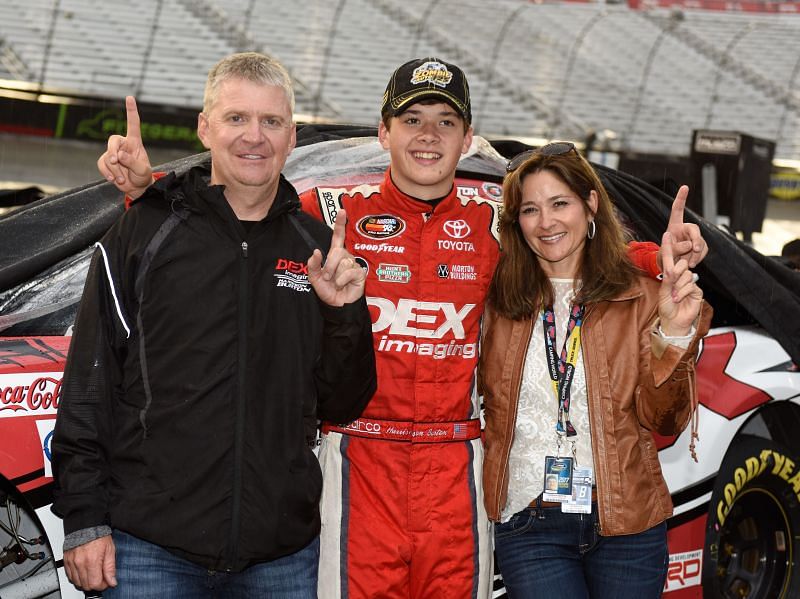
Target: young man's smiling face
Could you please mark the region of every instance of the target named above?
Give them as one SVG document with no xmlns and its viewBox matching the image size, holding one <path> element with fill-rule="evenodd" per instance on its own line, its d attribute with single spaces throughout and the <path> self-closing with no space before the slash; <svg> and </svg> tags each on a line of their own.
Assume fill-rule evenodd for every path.
<svg viewBox="0 0 800 599">
<path fill-rule="evenodd" d="M 437 103 L 415 103 L 399 115 L 391 118 L 389 129 L 382 122 L 379 126 L 379 137 L 382 147 L 390 151 L 392 179 L 401 191 L 413 197 L 425 200 L 440 198 L 448 194 L 453 184 L 457 164 L 462 154 L 469 150 L 473 135 L 472 127 L 465 128 L 464 120 L 454 108 L 445 102 Z"/>
</svg>

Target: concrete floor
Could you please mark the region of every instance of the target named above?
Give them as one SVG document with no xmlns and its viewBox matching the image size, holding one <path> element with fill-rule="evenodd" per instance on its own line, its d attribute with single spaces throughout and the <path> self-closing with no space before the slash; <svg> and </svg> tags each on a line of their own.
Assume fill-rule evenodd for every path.
<svg viewBox="0 0 800 599">
<path fill-rule="evenodd" d="M 105 149 L 105 145 L 86 142 L 57 140 L 27 136 L 0 134 L 0 183 L 5 187 L 7 183 L 33 185 L 61 190 L 79 186 L 101 178 L 95 164 L 100 155 Z M 148 153 L 153 164 L 160 164 L 188 155 L 190 151 L 150 149 Z"/>
</svg>

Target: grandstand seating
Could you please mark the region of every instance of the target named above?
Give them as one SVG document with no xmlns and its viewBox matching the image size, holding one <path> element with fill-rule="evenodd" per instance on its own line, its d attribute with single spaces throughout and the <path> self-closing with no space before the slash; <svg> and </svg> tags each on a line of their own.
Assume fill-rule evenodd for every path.
<svg viewBox="0 0 800 599">
<path fill-rule="evenodd" d="M 459 63 L 470 76 L 476 130 L 485 135 L 582 139 L 592 131 L 613 130 L 624 148 L 647 152 L 688 155 L 692 128 L 732 129 L 777 141 L 777 157 L 800 159 L 800 15 L 657 9 L 632 11 L 626 5 L 583 3 L 535 3 L 522 0 L 334 0 L 141 0 L 135 4 L 122 1 L 60 0 L 55 17 L 53 0 L 27 0 L 24 4 L 0 2 L 0 65 L 14 64 L 14 76 L 53 87 L 112 97 L 135 92 L 143 101 L 198 106 L 207 69 L 221 56 L 241 49 L 257 49 L 275 55 L 288 67 L 297 85 L 297 110 L 299 117 L 368 124 L 377 124 L 379 104 L 388 74 L 401 62 L 415 55 L 435 55 Z M 15 62 L 1 58 L 6 51 Z"/>
</svg>

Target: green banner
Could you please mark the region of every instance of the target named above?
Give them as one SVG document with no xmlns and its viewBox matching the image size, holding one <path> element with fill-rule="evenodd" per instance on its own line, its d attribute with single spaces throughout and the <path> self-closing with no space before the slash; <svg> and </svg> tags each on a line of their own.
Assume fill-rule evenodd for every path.
<svg viewBox="0 0 800 599">
<path fill-rule="evenodd" d="M 57 138 L 103 142 L 112 134 L 125 135 L 127 126 L 124 98 L 109 100 L 97 98 L 51 95 L 43 96 L 33 93 L 0 87 L 0 131 Z M 198 108 L 188 108 L 138 103 L 143 141 L 149 147 L 163 147 L 199 151 L 204 150 L 196 134 Z"/>
</svg>

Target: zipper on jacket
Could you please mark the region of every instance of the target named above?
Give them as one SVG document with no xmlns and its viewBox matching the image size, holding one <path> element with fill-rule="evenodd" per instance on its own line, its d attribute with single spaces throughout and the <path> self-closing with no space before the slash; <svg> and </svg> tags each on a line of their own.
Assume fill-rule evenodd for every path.
<svg viewBox="0 0 800 599">
<path fill-rule="evenodd" d="M 603 420 L 604 416 L 602 408 L 596 422 L 599 431 L 595 430 L 595 416 L 592 409 L 592 401 L 593 391 L 591 378 L 588 374 L 588 362 L 587 353 L 591 354 L 591 350 L 589 344 L 583 343 L 583 337 L 585 329 L 582 327 L 581 351 L 583 355 L 584 370 L 585 374 L 587 399 L 587 407 L 589 418 L 590 432 L 590 436 L 594 441 L 604 435 Z M 597 528 L 598 534 L 602 534 L 603 506 L 601 499 L 604 495 L 599 480 L 601 472 L 600 465 L 605 469 L 603 473 L 604 481 L 610 479 L 607 470 L 607 462 L 598 458 L 597 462 L 592 464 L 594 469 L 594 479 L 593 483 L 597 490 L 598 517 Z M 584 315 L 583 326 L 588 322 L 589 317 L 594 311 L 595 305 L 588 305 Z M 596 450 L 595 445 L 593 440 L 593 455 Z"/>
<path fill-rule="evenodd" d="M 238 303 L 237 376 L 238 382 L 234 444 L 232 516 L 228 548 L 228 570 L 235 569 L 238 560 L 241 522 L 241 511 L 242 465 L 244 441 L 246 409 L 246 368 L 248 352 L 247 344 L 248 300 L 248 244 L 245 240 L 241 243 L 242 257 L 239 263 L 239 284 Z"/>
</svg>

